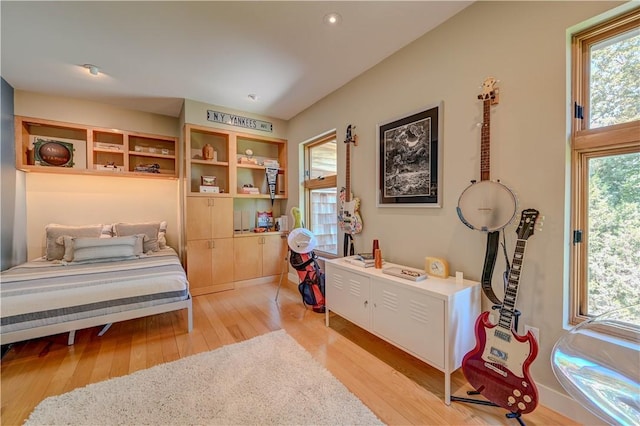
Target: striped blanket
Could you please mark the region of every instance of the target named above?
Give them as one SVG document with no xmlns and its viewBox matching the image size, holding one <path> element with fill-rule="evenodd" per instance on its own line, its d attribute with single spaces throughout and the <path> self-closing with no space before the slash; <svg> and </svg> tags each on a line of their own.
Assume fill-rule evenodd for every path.
<svg viewBox="0 0 640 426">
<path fill-rule="evenodd" d="M 117 313 L 190 299 L 187 278 L 176 253 L 171 247 L 139 259 L 85 264 L 66 264 L 38 259 L 20 265 L 0 273 L 0 334 L 7 333 L 71 321 Z"/>
</svg>

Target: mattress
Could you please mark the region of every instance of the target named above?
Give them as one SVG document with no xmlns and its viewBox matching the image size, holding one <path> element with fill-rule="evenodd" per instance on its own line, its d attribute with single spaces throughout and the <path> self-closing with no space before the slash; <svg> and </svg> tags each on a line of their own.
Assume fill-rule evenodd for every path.
<svg viewBox="0 0 640 426">
<path fill-rule="evenodd" d="M 175 251 L 169 247 L 142 258 L 130 260 L 84 264 L 65 263 L 40 259 L 19 265 L 0 273 L 0 334 L 29 329 L 59 323 L 149 307 L 189 299 L 188 280 Z"/>
</svg>

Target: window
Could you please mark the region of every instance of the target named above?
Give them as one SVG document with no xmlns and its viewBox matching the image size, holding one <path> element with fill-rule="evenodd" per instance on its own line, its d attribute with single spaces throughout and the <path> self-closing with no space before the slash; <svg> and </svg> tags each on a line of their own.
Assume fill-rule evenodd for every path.
<svg viewBox="0 0 640 426">
<path fill-rule="evenodd" d="M 572 43 L 574 116 L 572 130 L 572 213 L 573 243 L 571 255 L 571 320 L 573 324 L 618 308 L 640 303 L 640 79 L 637 74 L 640 67 L 640 8 L 574 36 Z M 633 318 L 627 325 L 640 326 Z"/>
<path fill-rule="evenodd" d="M 336 133 L 332 133 L 316 139 L 306 144 L 304 148 L 305 158 L 304 204 L 305 208 L 305 220 L 308 228 L 318 238 L 318 244 L 315 250 L 329 254 L 337 255 L 337 238 L 338 234 L 337 213 L 337 201 L 338 197 L 337 186 L 337 158 Z"/>
</svg>

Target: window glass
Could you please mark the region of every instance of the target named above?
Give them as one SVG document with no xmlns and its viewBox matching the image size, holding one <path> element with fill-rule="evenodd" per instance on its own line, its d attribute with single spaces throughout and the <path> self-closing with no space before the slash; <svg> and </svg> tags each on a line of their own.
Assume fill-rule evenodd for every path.
<svg viewBox="0 0 640 426">
<path fill-rule="evenodd" d="M 333 134 L 316 139 L 305 145 L 305 175 L 304 190 L 305 221 L 307 228 L 312 231 L 318 240 L 318 244 L 315 251 L 322 252 L 332 255 L 337 255 L 337 238 L 338 234 L 337 213 L 337 148 L 335 132 Z"/>
<path fill-rule="evenodd" d="M 636 28 L 592 45 L 590 49 L 590 74 L 589 79 L 590 107 L 589 128 L 597 128 L 627 122 L 640 119 L 640 30 Z"/>
<path fill-rule="evenodd" d="M 336 198 L 337 194 L 335 186 L 334 188 L 326 188 L 310 190 L 310 229 L 318 240 L 317 250 L 333 254 L 337 254 L 337 236 L 338 228 L 337 223 Z"/>
<path fill-rule="evenodd" d="M 310 167 L 310 178 L 315 179 L 325 177 L 331 175 L 335 175 L 337 170 L 336 151 L 336 141 L 334 138 L 333 140 L 313 146 L 309 147 Z"/>
<path fill-rule="evenodd" d="M 598 315 L 636 303 L 640 303 L 640 152 L 626 154 L 589 158 L 588 223 L 588 279 L 587 312 L 591 315 Z"/>
</svg>

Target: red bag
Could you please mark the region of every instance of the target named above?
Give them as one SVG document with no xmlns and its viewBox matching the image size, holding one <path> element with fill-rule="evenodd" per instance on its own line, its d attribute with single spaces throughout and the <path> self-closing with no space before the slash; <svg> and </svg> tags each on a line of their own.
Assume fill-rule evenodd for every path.
<svg viewBox="0 0 640 426">
<path fill-rule="evenodd" d="M 314 312 L 322 313 L 325 312 L 325 284 L 324 273 L 321 272 L 314 253 L 304 254 L 291 252 L 290 261 L 291 265 L 297 270 L 300 281 L 298 288 L 305 305 L 311 306 Z"/>
</svg>

